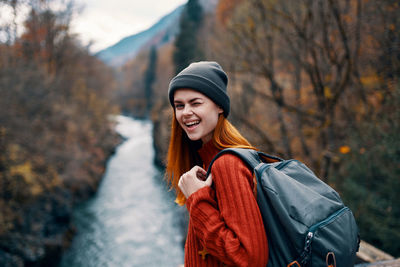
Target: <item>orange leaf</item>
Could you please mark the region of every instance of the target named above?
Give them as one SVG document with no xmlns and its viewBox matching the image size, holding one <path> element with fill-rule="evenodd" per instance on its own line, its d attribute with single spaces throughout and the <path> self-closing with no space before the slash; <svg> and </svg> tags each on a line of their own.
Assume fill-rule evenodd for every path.
<svg viewBox="0 0 400 267">
<path fill-rule="evenodd" d="M 342 146 L 339 148 L 339 152 L 342 154 L 346 154 L 350 152 L 351 150 L 352 149 L 348 146 Z"/>
</svg>

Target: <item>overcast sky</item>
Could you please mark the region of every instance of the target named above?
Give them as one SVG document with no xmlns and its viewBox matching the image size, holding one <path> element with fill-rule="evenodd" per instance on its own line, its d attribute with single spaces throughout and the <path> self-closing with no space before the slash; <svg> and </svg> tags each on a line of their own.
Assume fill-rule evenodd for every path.
<svg viewBox="0 0 400 267">
<path fill-rule="evenodd" d="M 76 0 L 79 6 L 83 6 L 83 10 L 74 19 L 72 25 L 72 31 L 79 34 L 82 41 L 83 45 L 87 45 L 91 41 L 93 41 L 90 51 L 95 52 L 114 44 L 123 38 L 147 29 L 164 16 L 172 11 L 180 5 L 186 3 L 188 0 Z"/>
</svg>

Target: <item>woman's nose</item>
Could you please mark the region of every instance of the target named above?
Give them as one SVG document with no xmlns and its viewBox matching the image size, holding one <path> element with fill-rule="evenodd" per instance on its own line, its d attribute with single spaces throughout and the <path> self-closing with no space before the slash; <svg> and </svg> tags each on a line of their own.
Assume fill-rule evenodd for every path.
<svg viewBox="0 0 400 267">
<path fill-rule="evenodd" d="M 192 109 L 190 105 L 185 105 L 184 109 L 183 110 L 183 114 L 185 115 L 189 115 L 193 113 Z"/>
</svg>

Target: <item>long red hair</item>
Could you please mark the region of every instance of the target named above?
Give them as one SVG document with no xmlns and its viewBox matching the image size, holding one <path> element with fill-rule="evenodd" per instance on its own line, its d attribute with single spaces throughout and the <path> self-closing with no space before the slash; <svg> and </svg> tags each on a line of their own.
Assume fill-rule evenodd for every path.
<svg viewBox="0 0 400 267">
<path fill-rule="evenodd" d="M 186 201 L 185 197 L 178 187 L 178 183 L 181 176 L 182 175 L 196 165 L 201 165 L 201 160 L 198 155 L 197 151 L 201 146 L 201 141 L 191 141 L 181 127 L 176 119 L 174 110 L 174 115 L 172 119 L 171 134 L 167 157 L 166 174 L 166 178 L 172 189 L 176 191 L 177 196 L 175 202 L 180 205 L 184 205 Z M 216 127 L 214 131 L 212 141 L 217 148 L 221 150 L 225 148 L 238 147 L 255 149 L 222 114 L 219 117 Z"/>
</svg>

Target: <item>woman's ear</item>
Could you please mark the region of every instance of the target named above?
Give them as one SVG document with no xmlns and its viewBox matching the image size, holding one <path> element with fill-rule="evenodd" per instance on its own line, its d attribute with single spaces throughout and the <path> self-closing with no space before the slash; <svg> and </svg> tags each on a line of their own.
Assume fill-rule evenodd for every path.
<svg viewBox="0 0 400 267">
<path fill-rule="evenodd" d="M 220 107 L 218 107 L 218 114 L 223 114 L 224 112 L 222 108 Z"/>
</svg>

